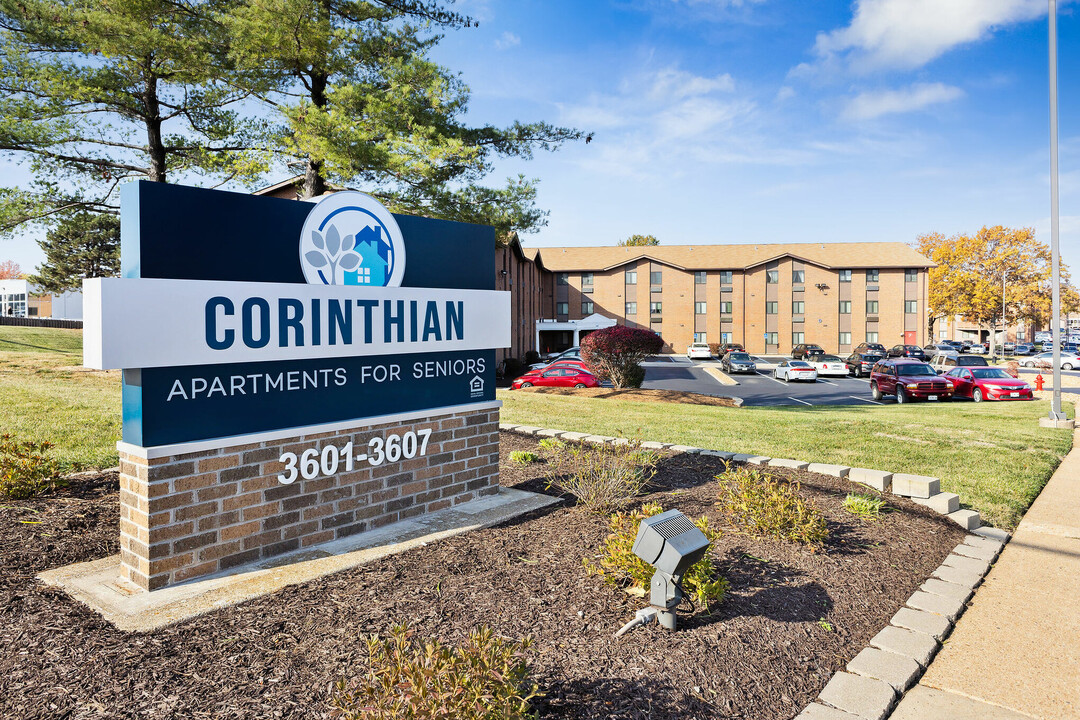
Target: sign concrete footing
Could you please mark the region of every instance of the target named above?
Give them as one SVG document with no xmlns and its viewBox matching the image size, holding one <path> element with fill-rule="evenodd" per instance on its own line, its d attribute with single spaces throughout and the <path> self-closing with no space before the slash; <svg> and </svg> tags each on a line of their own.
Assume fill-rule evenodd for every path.
<svg viewBox="0 0 1080 720">
<path fill-rule="evenodd" d="M 121 631 L 147 632 L 209 612 L 275 592 L 287 586 L 305 583 L 323 576 L 369 563 L 407 550 L 473 530 L 500 524 L 520 515 L 560 502 L 560 498 L 502 487 L 499 492 L 452 507 L 290 553 L 276 556 L 196 580 L 149 592 L 122 578 L 120 555 L 45 571 L 36 576 L 45 584 L 58 587 L 102 616 Z"/>
</svg>

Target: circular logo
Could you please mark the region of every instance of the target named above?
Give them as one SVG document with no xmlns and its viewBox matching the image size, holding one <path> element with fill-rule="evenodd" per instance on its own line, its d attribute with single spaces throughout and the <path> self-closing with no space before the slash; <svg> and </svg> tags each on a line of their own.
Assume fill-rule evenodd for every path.
<svg viewBox="0 0 1080 720">
<path fill-rule="evenodd" d="M 400 286 L 404 274 L 406 254 L 401 231 L 390 212 L 370 195 L 354 191 L 341 191 L 323 198 L 310 210 L 302 229 L 299 247 L 301 264 L 307 282 L 311 284 L 378 286 Z"/>
</svg>

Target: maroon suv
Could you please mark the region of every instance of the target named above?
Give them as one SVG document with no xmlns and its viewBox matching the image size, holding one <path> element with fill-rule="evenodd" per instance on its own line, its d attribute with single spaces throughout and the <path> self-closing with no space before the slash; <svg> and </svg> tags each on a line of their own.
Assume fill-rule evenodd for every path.
<svg viewBox="0 0 1080 720">
<path fill-rule="evenodd" d="M 886 395 L 895 395 L 897 403 L 902 403 L 912 400 L 948 400 L 953 394 L 953 384 L 938 375 L 934 368 L 923 362 L 902 358 L 890 358 L 877 363 L 872 369 L 870 383 L 873 400 L 879 401 Z"/>
</svg>

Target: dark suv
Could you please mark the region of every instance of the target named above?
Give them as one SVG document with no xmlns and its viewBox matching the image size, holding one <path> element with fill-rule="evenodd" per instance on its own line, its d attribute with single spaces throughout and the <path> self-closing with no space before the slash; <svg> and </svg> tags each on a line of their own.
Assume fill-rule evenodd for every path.
<svg viewBox="0 0 1080 720">
<path fill-rule="evenodd" d="M 825 354 L 823 349 L 819 346 L 815 344 L 800 344 L 795 346 L 792 352 L 792 358 L 805 360 L 814 356 Z"/>
<path fill-rule="evenodd" d="M 904 357 L 916 359 L 924 362 L 929 359 L 923 349 L 916 345 L 896 345 L 889 349 L 887 356 L 890 358 Z"/>
<path fill-rule="evenodd" d="M 862 353 L 856 352 L 847 357 L 845 361 L 849 373 L 858 378 L 869 375 L 875 364 L 882 360 L 883 355 L 875 352 Z"/>
<path fill-rule="evenodd" d="M 721 362 L 722 370 L 728 373 L 745 372 L 756 373 L 756 365 L 748 353 L 740 351 L 732 351 L 723 356 Z"/>
<path fill-rule="evenodd" d="M 890 358 L 877 363 L 872 370 L 870 383 L 872 396 L 875 401 L 880 401 L 885 395 L 895 395 L 898 404 L 913 400 L 947 400 L 953 395 L 953 385 L 947 380 L 938 376 L 934 368 L 924 362 L 901 358 Z"/>
<path fill-rule="evenodd" d="M 876 354 L 881 357 L 885 356 L 887 352 L 886 348 L 882 345 L 878 343 L 863 342 L 854 348 L 853 352 L 861 354 Z"/>
</svg>

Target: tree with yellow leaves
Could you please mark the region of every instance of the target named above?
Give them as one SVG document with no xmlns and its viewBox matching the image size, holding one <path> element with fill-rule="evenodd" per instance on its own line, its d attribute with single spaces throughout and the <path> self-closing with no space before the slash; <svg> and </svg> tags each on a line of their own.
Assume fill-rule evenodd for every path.
<svg viewBox="0 0 1080 720">
<path fill-rule="evenodd" d="M 1000 226 L 982 227 L 974 236 L 959 234 L 947 237 L 939 233 L 927 233 L 917 238 L 913 246 L 937 265 L 929 270 L 929 309 L 931 337 L 935 317 L 958 315 L 969 321 L 992 325 L 1002 316 L 1004 298 L 1006 324 L 1021 320 L 1034 326 L 1049 324 L 1051 311 L 1051 252 L 1048 245 L 1037 240 L 1032 228 L 1013 229 Z M 1062 313 L 1080 310 L 1080 295 L 1070 286 L 1067 268 L 1061 265 Z M 995 334 L 991 333 L 991 353 Z"/>
</svg>

